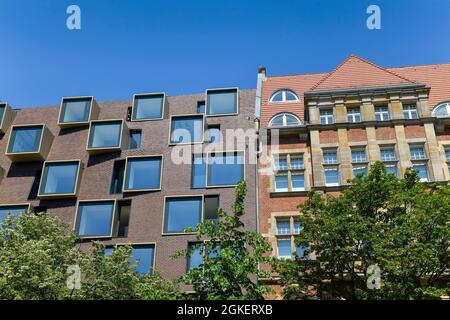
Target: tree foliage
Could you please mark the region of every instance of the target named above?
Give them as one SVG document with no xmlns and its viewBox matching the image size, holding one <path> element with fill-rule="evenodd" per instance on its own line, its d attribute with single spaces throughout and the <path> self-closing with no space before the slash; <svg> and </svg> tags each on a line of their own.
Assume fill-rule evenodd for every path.
<svg viewBox="0 0 450 320">
<path fill-rule="evenodd" d="M 328 298 L 339 299 L 420 299 L 449 294 L 450 286 L 448 281 L 450 233 L 449 223 L 450 213 L 450 189 L 449 185 L 420 183 L 415 171 L 408 170 L 404 179 L 397 179 L 394 175 L 386 173 L 383 163 L 375 163 L 367 177 L 356 177 L 349 187 L 338 197 L 324 196 L 314 191 L 310 193 L 307 201 L 300 207 L 303 227 L 296 244 L 308 245 L 315 259 L 297 259 L 293 261 L 279 262 L 276 267 L 284 287 L 284 296 L 288 299 Z M 379 266 L 381 273 L 381 287 L 376 289 L 375 274 L 367 272 L 370 265 Z"/>
<path fill-rule="evenodd" d="M 257 281 L 262 277 L 269 277 L 268 273 L 259 269 L 260 263 L 267 263 L 269 259 L 267 254 L 270 248 L 264 237 L 255 232 L 245 230 L 242 220 L 245 210 L 245 198 L 247 190 L 245 182 L 241 181 L 236 189 L 236 196 L 231 215 L 227 213 L 222 209 L 218 210 L 219 221 L 204 221 L 196 227 L 198 244 L 189 250 L 176 253 L 175 257 L 183 256 L 189 257 L 195 248 L 199 248 L 203 255 L 203 262 L 200 267 L 191 269 L 179 280 L 182 282 L 193 287 L 194 293 L 190 296 L 194 299 L 206 299 L 210 300 L 225 299 L 263 299 L 264 295 L 270 289 Z"/>
</svg>

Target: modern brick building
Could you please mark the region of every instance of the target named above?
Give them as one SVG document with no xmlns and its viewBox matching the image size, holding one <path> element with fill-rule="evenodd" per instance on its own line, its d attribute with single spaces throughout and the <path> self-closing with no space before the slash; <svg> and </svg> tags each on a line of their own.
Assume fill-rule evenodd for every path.
<svg viewBox="0 0 450 320">
<path fill-rule="evenodd" d="M 356 174 L 366 174 L 370 164 L 379 161 L 384 162 L 388 171 L 401 178 L 408 167 L 413 167 L 418 170 L 422 181 L 448 181 L 450 164 L 450 64 L 387 68 L 380 67 L 371 62 L 352 55 L 340 64 L 335 70 L 325 73 L 278 76 L 266 76 L 266 68 L 259 68 L 257 91 L 256 116 L 260 121 L 259 135 L 262 145 L 258 168 L 259 231 L 272 243 L 273 255 L 282 258 L 291 258 L 293 252 L 302 249 L 295 246 L 294 237 L 301 231 L 301 215 L 297 206 L 305 201 L 308 190 L 315 189 L 331 194 L 338 194 Z"/>
<path fill-rule="evenodd" d="M 257 139 L 237 140 L 235 144 L 224 144 L 226 130 L 254 128 L 255 90 L 209 89 L 203 94 L 170 97 L 162 93 L 134 95 L 133 100 L 97 103 L 93 97 L 63 98 L 60 106 L 27 108 L 15 111 L 6 103 L 0 104 L 1 125 L 0 160 L 2 175 L 0 186 L 0 221 L 10 212 L 17 215 L 27 209 L 47 212 L 58 217 L 75 231 L 86 249 L 92 239 L 99 239 L 108 246 L 127 243 L 133 245 L 133 258 L 140 259 L 139 272 L 150 272 L 156 268 L 164 277 L 173 278 L 183 275 L 189 265 L 198 263 L 200 257 L 194 256 L 189 263 L 182 258 L 174 260 L 169 257 L 177 250 L 185 250 L 189 243 L 196 240 L 195 235 L 182 233 L 186 227 L 194 227 L 202 219 L 216 219 L 216 207 L 231 210 L 235 192 L 234 187 L 244 177 L 248 185 L 245 222 L 248 229 L 256 230 L 255 152 L 251 152 Z"/>
</svg>

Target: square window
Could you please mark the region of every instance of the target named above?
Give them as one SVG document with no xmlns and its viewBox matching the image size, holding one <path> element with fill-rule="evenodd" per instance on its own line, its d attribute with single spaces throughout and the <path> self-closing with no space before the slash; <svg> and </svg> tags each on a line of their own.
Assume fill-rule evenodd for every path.
<svg viewBox="0 0 450 320">
<path fill-rule="evenodd" d="M 132 247 L 130 263 L 133 264 L 137 264 L 135 271 L 141 274 L 151 274 L 153 271 L 154 260 L 155 248 L 155 244 L 149 244 L 147 245 L 133 245 Z"/>
<path fill-rule="evenodd" d="M 350 108 L 352 109 L 348 109 L 347 114 L 347 119 L 349 123 L 357 123 L 361 122 L 361 117 L 360 108 Z"/>
<path fill-rule="evenodd" d="M 13 127 L 9 143 L 8 149 L 8 153 L 35 153 L 39 152 L 42 135 L 44 127 L 43 125 L 38 125 L 36 126 L 21 126 Z"/>
<path fill-rule="evenodd" d="M 338 162 L 337 156 L 337 152 L 335 151 L 324 151 L 323 154 L 323 163 L 326 164 L 337 164 Z"/>
<path fill-rule="evenodd" d="M 397 165 L 395 164 L 386 164 L 385 167 L 388 174 L 392 174 L 397 177 L 398 177 Z"/>
<path fill-rule="evenodd" d="M 417 119 L 418 117 L 417 109 L 415 104 L 409 104 L 403 106 L 403 114 L 405 119 Z"/>
<path fill-rule="evenodd" d="M 340 182 L 339 172 L 338 168 L 326 168 L 325 171 L 325 182 L 326 186 L 339 186 Z"/>
<path fill-rule="evenodd" d="M 381 148 L 380 151 L 381 161 L 394 161 L 396 160 L 396 156 L 394 148 Z"/>
<path fill-rule="evenodd" d="M 352 157 L 352 163 L 358 163 L 367 162 L 366 153 L 364 149 L 355 149 L 351 151 Z"/>
<path fill-rule="evenodd" d="M 30 206 L 28 204 L 24 205 L 12 205 L 0 206 L 0 229 L 3 222 L 8 216 L 10 213 L 14 218 L 18 218 L 21 214 L 28 212 Z"/>
<path fill-rule="evenodd" d="M 63 99 L 61 107 L 59 122 L 60 124 L 81 123 L 87 123 L 90 119 L 91 108 L 93 100 L 93 97 L 85 97 L 81 98 L 69 98 Z"/>
<path fill-rule="evenodd" d="M 278 258 L 281 259 L 291 259 L 292 257 L 291 239 L 279 239 L 277 240 Z"/>
<path fill-rule="evenodd" d="M 90 126 L 88 145 L 88 149 L 96 149 L 121 148 L 121 138 L 123 126 L 122 120 L 118 121 L 101 121 L 91 122 L 91 128 Z"/>
<path fill-rule="evenodd" d="M 115 201 L 83 201 L 78 204 L 76 227 L 76 233 L 80 238 L 108 237 L 112 236 L 113 219 L 115 208 Z"/>
<path fill-rule="evenodd" d="M 162 160 L 162 156 L 148 156 L 144 157 L 127 157 L 125 175 L 124 192 L 133 191 L 153 190 L 157 190 L 161 189 Z"/>
<path fill-rule="evenodd" d="M 323 125 L 327 125 L 332 124 L 334 123 L 333 110 L 320 110 L 320 123 Z"/>
<path fill-rule="evenodd" d="M 383 106 L 381 107 L 375 107 L 375 117 L 377 121 L 389 121 L 390 119 L 389 114 L 389 110 L 387 106 Z"/>
<path fill-rule="evenodd" d="M 279 175 L 275 176 L 275 191 L 278 192 L 287 192 L 288 190 L 288 176 L 286 175 Z"/>
<path fill-rule="evenodd" d="M 287 235 L 291 234 L 290 221 L 288 220 L 277 220 L 277 235 Z"/>
<path fill-rule="evenodd" d="M 203 130 L 204 132 L 203 116 L 172 116 L 171 121 L 171 125 L 170 144 L 187 144 L 199 142 L 203 142 Z"/>
<path fill-rule="evenodd" d="M 129 149 L 138 149 L 141 147 L 141 143 L 142 131 L 140 130 L 130 130 L 129 143 Z"/>
<path fill-rule="evenodd" d="M 225 89 L 223 90 L 207 90 L 207 103 L 206 101 L 207 106 L 206 111 L 207 115 L 218 115 L 237 114 L 238 112 L 237 106 L 238 106 L 238 89 Z"/>
<path fill-rule="evenodd" d="M 304 164 L 303 157 L 301 156 L 291 156 L 291 169 L 294 170 L 299 170 L 304 169 Z"/>
<path fill-rule="evenodd" d="M 292 191 L 303 191 L 305 190 L 304 175 L 305 174 L 293 174 L 291 175 L 292 187 Z"/>
<path fill-rule="evenodd" d="M 43 173 L 39 190 L 39 197 L 52 195 L 57 196 L 74 196 L 76 193 L 76 188 L 80 166 L 80 161 L 65 161 L 61 162 L 45 162 Z"/>
<path fill-rule="evenodd" d="M 425 182 L 429 181 L 428 173 L 428 169 L 426 164 L 424 163 L 420 163 L 418 164 L 413 164 L 413 169 L 418 171 L 418 175 L 419 179 L 421 182 Z"/>
<path fill-rule="evenodd" d="M 205 158 L 201 155 L 193 155 L 192 173 L 191 182 L 191 188 L 205 188 L 206 186 L 206 165 Z"/>
<path fill-rule="evenodd" d="M 221 136 L 220 125 L 209 125 L 206 132 L 206 141 L 210 143 L 217 143 L 221 141 Z"/>
<path fill-rule="evenodd" d="M 143 94 L 141 95 L 135 95 L 134 100 L 132 114 L 132 121 L 146 120 L 163 119 L 163 114 L 165 95 L 163 94 Z"/>
<path fill-rule="evenodd" d="M 275 170 L 286 170 L 288 169 L 288 165 L 287 156 L 275 156 L 274 159 Z"/>
<path fill-rule="evenodd" d="M 196 228 L 202 219 L 202 214 L 203 208 L 202 197 L 193 196 L 195 197 L 166 198 L 165 203 L 164 228 L 164 233 L 183 233 L 186 228 Z"/>
<path fill-rule="evenodd" d="M 244 180 L 244 154 L 240 152 L 231 152 L 229 153 L 211 153 L 208 158 L 207 165 L 207 186 L 233 186 L 237 185 L 240 181 Z"/>
<path fill-rule="evenodd" d="M 360 176 L 364 177 L 367 176 L 368 172 L 367 167 L 365 166 L 358 166 L 353 168 L 353 175 L 355 178 Z"/>
<path fill-rule="evenodd" d="M 200 114 L 205 114 L 206 106 L 205 101 L 199 101 L 197 104 L 197 113 Z"/>
<path fill-rule="evenodd" d="M 423 146 L 410 146 L 410 152 L 411 160 L 422 160 L 426 159 L 426 156 L 425 151 Z"/>
</svg>

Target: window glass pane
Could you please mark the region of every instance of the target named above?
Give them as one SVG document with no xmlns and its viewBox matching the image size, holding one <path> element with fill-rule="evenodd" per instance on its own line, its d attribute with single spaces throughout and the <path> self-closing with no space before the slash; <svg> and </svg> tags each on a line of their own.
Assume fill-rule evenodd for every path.
<svg viewBox="0 0 450 320">
<path fill-rule="evenodd" d="M 200 117 L 173 117 L 171 125 L 171 143 L 182 143 L 203 142 L 203 117 L 199 116 Z"/>
<path fill-rule="evenodd" d="M 275 191 L 280 192 L 287 192 L 288 190 L 288 176 L 286 175 L 279 175 L 275 176 Z"/>
<path fill-rule="evenodd" d="M 411 160 L 416 160 L 425 159 L 426 157 L 425 152 L 423 147 L 410 147 L 410 150 Z"/>
<path fill-rule="evenodd" d="M 5 109 L 5 105 L 4 104 L 0 104 L 0 122 L 2 121 Z"/>
<path fill-rule="evenodd" d="M 192 188 L 205 188 L 206 182 L 206 165 L 205 158 L 201 155 L 194 155 L 193 157 L 192 174 Z"/>
<path fill-rule="evenodd" d="M 394 161 L 396 160 L 396 156 L 395 153 L 394 148 L 385 148 L 380 150 L 381 154 L 381 160 L 384 161 Z"/>
<path fill-rule="evenodd" d="M 446 149 L 445 150 L 445 157 L 447 162 L 450 162 L 450 148 Z"/>
<path fill-rule="evenodd" d="M 12 133 L 11 142 L 9 148 L 9 152 L 13 153 L 28 152 L 38 152 L 41 137 L 43 128 L 42 126 L 31 126 L 29 127 L 17 127 L 13 129 Z"/>
<path fill-rule="evenodd" d="M 291 240 L 289 239 L 279 239 L 278 241 L 277 239 L 278 254 L 278 258 L 283 259 L 288 259 L 292 257 Z"/>
<path fill-rule="evenodd" d="M 165 224 L 164 231 L 168 233 L 180 233 L 184 231 L 187 227 L 195 228 L 201 220 L 202 210 L 202 197 L 186 197 L 184 198 L 166 198 L 165 217 Z"/>
<path fill-rule="evenodd" d="M 141 274 L 145 274 L 152 273 L 153 269 L 154 251 L 154 245 L 133 245 L 132 248 L 130 263 L 132 264 L 137 263 L 136 272 Z"/>
<path fill-rule="evenodd" d="M 366 153 L 365 150 L 352 150 L 352 162 L 354 163 L 365 162 L 367 161 L 366 157 Z"/>
<path fill-rule="evenodd" d="M 298 125 L 300 124 L 298 119 L 292 115 L 288 114 L 285 114 L 286 124 L 287 125 Z"/>
<path fill-rule="evenodd" d="M 404 118 L 407 119 L 416 119 L 418 118 L 417 113 L 416 106 L 414 105 L 405 105 L 403 108 Z"/>
<path fill-rule="evenodd" d="M 288 169 L 288 165 L 287 156 L 275 156 L 275 161 L 274 166 L 275 164 L 275 170 L 286 170 Z"/>
<path fill-rule="evenodd" d="M 423 181 L 428 181 L 428 174 L 427 165 L 425 164 L 414 164 L 412 168 L 418 171 L 418 176 L 420 180 L 420 181 L 425 182 Z"/>
<path fill-rule="evenodd" d="M 127 237 L 128 235 L 129 224 L 129 220 L 131 212 L 131 201 L 119 201 L 118 204 L 118 221 L 119 223 L 117 231 L 117 237 Z"/>
<path fill-rule="evenodd" d="M 298 100 L 296 96 L 291 92 L 289 91 L 285 91 L 286 101 L 294 101 Z"/>
<path fill-rule="evenodd" d="M 325 175 L 326 185 L 329 186 L 338 186 L 339 184 L 339 172 L 337 168 L 328 168 L 330 169 L 325 169 Z"/>
<path fill-rule="evenodd" d="M 220 135 L 221 137 L 220 127 L 218 126 L 209 126 L 207 132 L 207 141 L 211 143 L 216 143 L 220 142 Z"/>
<path fill-rule="evenodd" d="M 363 166 L 364 167 L 357 167 L 353 168 L 353 173 L 354 177 L 361 176 L 359 175 L 366 176 L 367 176 L 367 167 Z"/>
<path fill-rule="evenodd" d="M 303 157 L 301 156 L 291 156 L 291 169 L 303 169 L 304 167 Z"/>
<path fill-rule="evenodd" d="M 288 220 L 277 220 L 277 234 L 280 235 L 287 235 L 291 233 L 290 226 L 290 221 Z"/>
<path fill-rule="evenodd" d="M 159 189 L 160 187 L 161 168 L 162 158 L 160 157 L 150 157 L 146 158 L 129 158 L 127 162 L 126 175 L 125 189 L 128 190 L 151 189 Z"/>
<path fill-rule="evenodd" d="M 377 107 L 375 108 L 375 112 L 376 120 L 379 121 L 388 121 L 389 119 L 389 114 L 388 107 Z"/>
<path fill-rule="evenodd" d="M 243 154 L 239 153 L 233 153 L 225 154 L 218 153 L 214 154 L 210 154 L 208 161 L 208 186 L 213 186 L 234 185 L 238 184 L 240 181 L 244 179 L 244 161 Z"/>
<path fill-rule="evenodd" d="M 279 102 L 283 101 L 283 93 L 284 92 L 280 91 L 276 93 L 272 96 L 272 97 L 271 101 L 274 102 Z"/>
<path fill-rule="evenodd" d="M 304 175 L 302 174 L 293 174 L 291 175 L 292 185 L 292 191 L 302 191 L 305 189 L 304 184 Z"/>
<path fill-rule="evenodd" d="M 448 103 L 444 103 L 437 107 L 435 111 L 433 112 L 436 117 L 449 117 L 450 115 L 450 104 Z"/>
<path fill-rule="evenodd" d="M 162 118 L 163 109 L 163 105 L 164 95 L 153 95 L 151 96 L 135 96 L 135 104 L 133 110 L 133 120 L 152 119 L 157 119 Z"/>
<path fill-rule="evenodd" d="M 91 148 L 99 148 L 120 147 L 120 139 L 122 126 L 121 122 L 100 122 L 98 123 L 92 123 L 91 128 L 89 146 Z"/>
<path fill-rule="evenodd" d="M 200 101 L 202 102 L 198 102 L 197 105 L 197 113 L 200 114 L 205 114 L 205 107 L 206 105 L 204 101 Z"/>
<path fill-rule="evenodd" d="M 188 243 L 188 252 L 190 252 L 190 254 L 188 257 L 188 267 L 187 265 L 188 270 L 190 270 L 194 268 L 197 268 L 201 266 L 203 262 L 203 257 L 202 255 L 203 247 L 202 245 L 190 243 L 189 245 Z"/>
<path fill-rule="evenodd" d="M 117 194 L 122 193 L 123 181 L 125 166 L 125 160 L 114 161 L 112 180 L 111 183 L 110 193 L 113 194 Z"/>
<path fill-rule="evenodd" d="M 390 174 L 395 174 L 393 175 L 397 176 L 397 165 L 385 165 L 387 173 Z"/>
<path fill-rule="evenodd" d="M 208 115 L 217 115 L 224 114 L 237 113 L 237 90 L 222 90 L 218 91 L 209 91 L 207 101 L 208 101 L 207 112 Z"/>
<path fill-rule="evenodd" d="M 28 211 L 28 205 L 20 205 L 18 206 L 1 206 L 0 209 L 0 227 L 3 222 L 7 217 L 10 214 L 14 216 L 15 218 L 19 217 L 19 215 Z"/>
<path fill-rule="evenodd" d="M 270 124 L 272 125 L 270 126 L 282 126 L 284 125 L 283 118 L 284 120 L 284 115 L 282 114 L 277 116 L 276 116 L 272 119 Z"/>
<path fill-rule="evenodd" d="M 308 259 L 310 247 L 307 245 L 298 245 L 296 249 L 296 256 L 301 259 Z"/>
<path fill-rule="evenodd" d="M 105 236 L 110 236 L 111 232 L 111 228 L 114 208 L 114 201 L 107 201 L 105 202 L 84 202 L 79 204 L 77 219 L 77 224 L 76 228 L 78 236 L 84 237 Z"/>
<path fill-rule="evenodd" d="M 218 218 L 219 200 L 219 196 L 217 195 L 209 195 L 204 197 L 204 220 L 213 220 L 218 221 L 219 217 Z"/>
<path fill-rule="evenodd" d="M 61 115 L 60 120 L 61 123 L 76 122 L 86 122 L 89 120 L 89 116 L 91 103 L 91 98 L 87 99 L 75 99 L 65 100 L 62 105 Z"/>
<path fill-rule="evenodd" d="M 129 145 L 129 149 L 139 149 L 141 146 L 141 139 L 142 131 L 140 130 L 131 130 L 130 133 Z"/>
<path fill-rule="evenodd" d="M 323 154 L 323 160 L 324 164 L 336 164 L 337 162 L 337 152 L 335 151 L 324 151 Z"/>
<path fill-rule="evenodd" d="M 75 185 L 77 177 L 78 166 L 78 162 L 62 162 L 60 163 L 48 163 L 45 165 L 41 193 L 44 194 L 68 194 L 75 193 Z"/>
<path fill-rule="evenodd" d="M 300 220 L 294 220 L 294 234 L 299 234 L 302 228 L 302 224 Z"/>
</svg>

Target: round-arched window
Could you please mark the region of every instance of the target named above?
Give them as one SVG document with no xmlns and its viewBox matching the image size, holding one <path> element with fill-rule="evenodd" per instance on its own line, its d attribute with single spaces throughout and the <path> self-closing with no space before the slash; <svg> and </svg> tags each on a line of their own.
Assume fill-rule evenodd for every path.
<svg viewBox="0 0 450 320">
<path fill-rule="evenodd" d="M 450 117 L 450 102 L 445 102 L 440 104 L 433 110 L 432 115 L 439 118 L 446 117 Z"/>
<path fill-rule="evenodd" d="M 292 102 L 299 101 L 297 94 L 290 90 L 284 89 L 276 91 L 271 97 L 270 96 L 269 102 Z"/>
<path fill-rule="evenodd" d="M 301 124 L 301 123 L 300 119 L 296 116 L 290 113 L 282 113 L 274 116 L 270 121 L 269 126 L 273 127 L 297 126 Z"/>
</svg>

